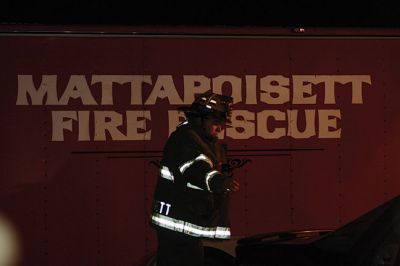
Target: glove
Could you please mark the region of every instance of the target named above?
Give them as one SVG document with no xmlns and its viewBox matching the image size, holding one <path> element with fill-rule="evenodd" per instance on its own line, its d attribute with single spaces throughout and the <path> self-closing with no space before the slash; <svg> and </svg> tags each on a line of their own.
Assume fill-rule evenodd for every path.
<svg viewBox="0 0 400 266">
<path fill-rule="evenodd" d="M 217 193 L 232 192 L 236 192 L 238 191 L 240 187 L 238 179 L 233 177 L 227 177 L 220 175 L 221 176 L 216 176 L 212 178 L 210 186 L 212 191 Z"/>
</svg>

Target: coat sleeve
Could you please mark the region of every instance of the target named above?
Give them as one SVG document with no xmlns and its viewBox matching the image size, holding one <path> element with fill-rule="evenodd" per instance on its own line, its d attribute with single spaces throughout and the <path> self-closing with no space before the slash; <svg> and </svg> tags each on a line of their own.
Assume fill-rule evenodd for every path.
<svg viewBox="0 0 400 266">
<path fill-rule="evenodd" d="M 186 181 L 188 187 L 194 189 L 205 190 L 210 192 L 214 192 L 214 181 L 222 179 L 223 175 L 217 170 L 217 166 L 213 164 L 213 160 L 203 153 L 199 147 L 193 143 L 187 145 L 183 148 L 182 153 L 178 161 L 178 168 L 181 174 Z"/>
</svg>

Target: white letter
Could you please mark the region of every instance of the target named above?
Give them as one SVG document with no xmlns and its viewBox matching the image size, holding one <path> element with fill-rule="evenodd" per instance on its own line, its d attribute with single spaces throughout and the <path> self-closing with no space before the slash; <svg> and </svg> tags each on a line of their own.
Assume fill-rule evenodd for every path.
<svg viewBox="0 0 400 266">
<path fill-rule="evenodd" d="M 163 208 L 165 204 L 165 203 L 160 201 L 161 206 L 160 208 L 160 212 L 162 215 Z"/>
<path fill-rule="evenodd" d="M 77 112 L 75 111 L 52 111 L 52 141 L 64 141 L 64 129 L 68 130 L 72 132 L 73 128 L 72 127 L 72 120 L 77 120 Z M 63 119 L 65 118 L 69 118 L 67 120 Z"/>
<path fill-rule="evenodd" d="M 246 104 L 257 104 L 257 89 L 256 85 L 257 77 L 256 75 L 246 75 Z"/>
<path fill-rule="evenodd" d="M 105 141 L 106 139 L 106 130 L 110 133 L 112 141 L 113 140 L 125 140 L 126 138 L 118 129 L 118 127 L 122 125 L 122 115 L 114 111 L 95 111 L 95 135 L 94 140 L 97 141 Z"/>
<path fill-rule="evenodd" d="M 115 78 L 117 78 L 120 76 L 106 75 L 93 75 L 92 77 L 92 81 L 91 85 L 93 85 L 99 82 L 101 82 L 102 93 L 101 98 L 101 104 L 104 105 L 112 105 L 113 103 L 113 93 L 112 86 Z"/>
<path fill-rule="evenodd" d="M 166 204 L 167 210 L 166 211 L 166 215 L 170 214 L 169 213 L 169 209 L 170 211 L 171 204 Z"/>
<path fill-rule="evenodd" d="M 371 76 L 369 75 L 344 75 L 340 76 L 337 76 L 337 80 L 336 81 L 342 84 L 345 84 L 351 82 L 352 84 L 352 103 L 355 104 L 361 104 L 363 103 L 362 90 L 362 84 L 364 83 L 371 84 Z"/>
<path fill-rule="evenodd" d="M 78 141 L 90 141 L 89 126 L 89 115 L 90 115 L 89 111 L 78 111 L 78 115 L 79 129 Z"/>
<path fill-rule="evenodd" d="M 159 75 L 153 89 L 145 104 L 148 105 L 155 104 L 157 98 L 163 99 L 167 97 L 170 104 L 181 105 L 182 101 L 179 96 L 175 87 L 173 79 L 171 75 Z"/>
<path fill-rule="evenodd" d="M 289 88 L 285 87 L 289 85 L 289 78 L 279 75 L 270 75 L 260 79 L 260 101 L 270 104 L 282 104 L 288 102 L 290 99 Z"/>
<path fill-rule="evenodd" d="M 234 110 L 236 111 L 232 111 L 232 125 L 226 129 L 226 135 L 234 139 L 248 139 L 251 137 L 255 136 L 255 127 L 254 123 L 255 115 L 254 113 L 246 110 Z"/>
<path fill-rule="evenodd" d="M 301 132 L 298 128 L 298 110 L 287 110 L 288 124 L 288 136 L 292 136 L 293 138 L 300 139 L 310 138 L 310 137 L 315 135 L 315 110 L 305 110 L 305 128 L 303 132 Z"/>
<path fill-rule="evenodd" d="M 278 110 L 265 110 L 257 114 L 257 135 L 265 139 L 277 139 L 282 137 L 286 135 L 286 131 L 285 128 L 276 128 L 275 130 L 271 131 L 268 130 L 268 118 L 271 117 L 278 121 L 285 121 L 286 117 L 286 113 Z"/>
<path fill-rule="evenodd" d="M 142 105 L 142 95 L 143 83 L 148 83 L 146 84 L 152 85 L 151 75 L 144 75 L 142 76 L 132 76 L 131 85 L 131 104 L 134 105 L 134 104 L 138 105 Z"/>
<path fill-rule="evenodd" d="M 334 109 L 330 110 L 320 110 L 318 111 L 319 119 L 319 138 L 340 138 L 341 136 L 341 129 L 337 129 L 337 120 L 341 118 L 341 114 L 340 110 L 337 110 Z M 330 128 L 335 129 L 334 131 L 330 131 Z"/>
<path fill-rule="evenodd" d="M 225 83 L 229 83 L 232 91 L 231 96 L 233 99 L 233 103 L 237 103 L 242 101 L 241 82 L 241 78 L 235 76 L 229 75 L 221 75 L 212 79 L 213 88 L 213 92 L 219 94 L 223 94 L 222 92 L 222 88 L 224 84 Z"/>
<path fill-rule="evenodd" d="M 293 104 L 316 104 L 316 95 L 314 95 L 310 97 L 306 97 L 304 96 L 305 94 L 310 95 L 312 95 L 312 88 L 311 83 L 316 80 L 315 76 L 309 75 L 293 75 Z"/>
<path fill-rule="evenodd" d="M 317 84 L 323 82 L 325 83 L 325 91 L 324 104 L 334 104 L 336 103 L 335 90 L 335 77 L 337 76 L 319 75 L 317 76 L 316 77 L 315 84 Z"/>
<path fill-rule="evenodd" d="M 139 111 L 127 111 L 127 136 L 128 140 L 150 140 L 151 138 L 151 130 L 147 130 L 146 123 L 146 119 L 151 121 L 151 115 L 150 111 L 146 111 L 143 110 Z"/>
<path fill-rule="evenodd" d="M 31 99 L 32 105 L 43 105 L 44 96 L 47 95 L 46 105 L 57 105 L 58 103 L 57 90 L 56 86 L 57 82 L 57 75 L 43 75 L 41 83 L 38 89 L 36 89 L 34 84 L 32 75 L 18 75 L 18 92 L 16 105 L 29 105 L 27 95 L 29 94 Z"/>
<path fill-rule="evenodd" d="M 80 75 L 72 75 L 69 81 L 66 89 L 60 100 L 60 104 L 63 105 L 68 105 L 69 99 L 72 98 L 74 99 L 81 98 L 83 104 L 86 105 L 97 105 L 97 104 L 91 93 L 85 77 L 86 76 Z"/>
</svg>

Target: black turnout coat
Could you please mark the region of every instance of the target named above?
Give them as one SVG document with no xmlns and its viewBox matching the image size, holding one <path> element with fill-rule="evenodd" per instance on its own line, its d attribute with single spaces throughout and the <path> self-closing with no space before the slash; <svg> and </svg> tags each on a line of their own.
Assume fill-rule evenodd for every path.
<svg viewBox="0 0 400 266">
<path fill-rule="evenodd" d="M 220 168 L 221 164 L 226 163 L 226 152 L 217 141 L 207 138 L 201 128 L 186 122 L 177 127 L 176 131 L 172 133 L 164 147 L 164 152 L 154 196 L 154 202 L 151 217 L 151 222 L 154 226 L 197 237 L 226 239 L 230 238 L 230 231 L 227 212 L 229 194 L 216 189 L 216 180 L 220 181 L 224 178 L 228 178 L 223 175 Z"/>
</svg>

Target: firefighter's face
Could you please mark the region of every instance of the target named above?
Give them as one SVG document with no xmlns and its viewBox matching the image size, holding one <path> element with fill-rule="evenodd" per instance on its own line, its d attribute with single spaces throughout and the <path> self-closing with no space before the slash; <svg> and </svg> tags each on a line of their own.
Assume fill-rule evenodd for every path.
<svg viewBox="0 0 400 266">
<path fill-rule="evenodd" d="M 218 138 L 218 134 L 224 129 L 225 125 L 226 124 L 222 121 L 214 119 L 216 118 L 208 117 L 210 118 L 205 119 L 204 124 L 204 128 L 206 132 L 206 134 L 214 138 Z"/>
</svg>

